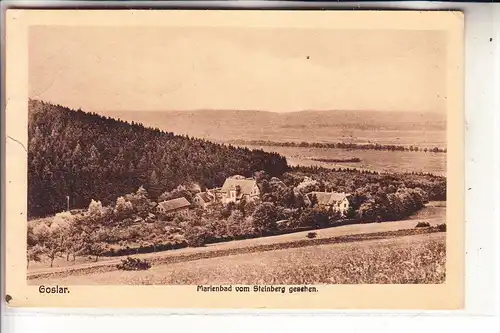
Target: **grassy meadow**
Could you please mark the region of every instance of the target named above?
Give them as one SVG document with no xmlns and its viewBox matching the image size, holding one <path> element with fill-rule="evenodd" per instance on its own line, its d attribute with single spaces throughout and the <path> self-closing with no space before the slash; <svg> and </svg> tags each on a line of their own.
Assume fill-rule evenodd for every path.
<svg viewBox="0 0 500 333">
<path fill-rule="evenodd" d="M 112 271 L 78 276 L 74 275 L 52 279 L 48 278 L 29 281 L 38 284 L 92 285 L 115 285 L 119 284 L 140 285 L 187 284 L 404 284 L 441 283 L 445 282 L 446 234 L 441 232 L 392 238 L 345 243 L 310 246 L 261 252 L 257 255 L 253 253 L 240 254 L 169 264 L 159 264 L 146 271 Z"/>
</svg>

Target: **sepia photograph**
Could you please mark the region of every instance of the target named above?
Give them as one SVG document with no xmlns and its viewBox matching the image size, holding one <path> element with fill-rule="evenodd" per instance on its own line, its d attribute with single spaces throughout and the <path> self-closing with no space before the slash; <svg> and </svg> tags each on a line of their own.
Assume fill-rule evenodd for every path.
<svg viewBox="0 0 500 333">
<path fill-rule="evenodd" d="M 321 293 L 321 285 L 446 285 L 449 281 L 449 251 L 461 251 L 461 231 L 455 231 L 455 248 L 450 250 L 449 228 L 462 229 L 461 197 L 450 203 L 450 182 L 455 184 L 455 195 L 460 196 L 463 178 L 458 167 L 462 110 L 460 91 L 451 81 L 454 62 L 450 62 L 451 45 L 449 28 L 461 32 L 464 17 L 454 16 L 443 29 L 424 27 L 417 14 L 414 27 L 327 26 L 327 18 L 308 25 L 286 13 L 277 24 L 263 24 L 255 13 L 247 13 L 246 25 L 225 14 L 227 24 L 206 23 L 199 12 L 200 24 L 109 24 L 97 20 L 75 24 L 35 24 L 27 26 L 27 97 L 18 103 L 26 106 L 26 222 L 22 239 L 25 252 L 23 268 L 27 285 L 36 288 L 38 294 L 68 294 L 77 286 L 188 286 L 199 294 L 236 291 L 256 293 Z M 434 13 L 431 22 L 450 17 L 450 13 Z M 460 273 L 460 252 L 451 260 Z M 270 21 L 275 13 L 260 13 Z M 176 21 L 193 14 L 181 13 Z"/>
</svg>

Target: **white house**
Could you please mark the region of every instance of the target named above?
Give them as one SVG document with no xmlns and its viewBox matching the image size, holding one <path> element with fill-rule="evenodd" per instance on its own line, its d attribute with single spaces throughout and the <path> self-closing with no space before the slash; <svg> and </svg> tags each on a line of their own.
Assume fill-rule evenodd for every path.
<svg viewBox="0 0 500 333">
<path fill-rule="evenodd" d="M 205 209 L 210 205 L 216 201 L 216 195 L 210 191 L 205 191 L 207 192 L 201 192 L 196 194 L 194 198 L 194 204 L 199 207 Z"/>
<path fill-rule="evenodd" d="M 347 193 L 323 192 L 309 192 L 306 197 L 310 201 L 314 201 L 313 197 L 315 197 L 317 201 L 317 205 L 321 208 L 327 210 L 333 209 L 331 210 L 338 212 L 343 216 L 345 216 L 349 210 L 350 204 Z"/>
<path fill-rule="evenodd" d="M 245 178 L 241 176 L 232 176 L 234 177 L 227 178 L 220 190 L 222 197 L 222 203 L 227 204 L 231 202 L 239 203 L 243 198 L 248 202 L 259 198 L 260 192 L 255 179 L 251 178 Z"/>
</svg>

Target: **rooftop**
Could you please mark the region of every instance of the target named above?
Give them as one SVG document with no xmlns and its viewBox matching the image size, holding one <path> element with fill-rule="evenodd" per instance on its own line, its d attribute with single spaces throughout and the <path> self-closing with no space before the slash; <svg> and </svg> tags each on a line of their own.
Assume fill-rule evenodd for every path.
<svg viewBox="0 0 500 333">
<path fill-rule="evenodd" d="M 206 203 L 210 202 L 212 201 L 212 197 L 206 192 L 200 192 L 202 193 L 198 193 L 197 196 L 198 196 Z"/>
<path fill-rule="evenodd" d="M 344 193 L 328 192 L 311 192 L 306 195 L 310 198 L 313 195 L 315 195 L 318 201 L 318 204 L 323 205 L 331 205 L 342 200 L 348 196 Z"/>
<path fill-rule="evenodd" d="M 162 207 L 164 210 L 166 212 L 181 208 L 186 208 L 190 206 L 191 205 L 187 199 L 183 197 L 179 198 L 161 202 L 158 205 Z"/>
<path fill-rule="evenodd" d="M 242 193 L 249 194 L 251 193 L 253 189 L 256 184 L 256 180 L 254 179 L 247 179 L 231 178 L 227 178 L 223 185 L 221 189 L 222 192 L 227 192 L 230 190 L 235 190 L 237 186 L 239 186 Z"/>
</svg>

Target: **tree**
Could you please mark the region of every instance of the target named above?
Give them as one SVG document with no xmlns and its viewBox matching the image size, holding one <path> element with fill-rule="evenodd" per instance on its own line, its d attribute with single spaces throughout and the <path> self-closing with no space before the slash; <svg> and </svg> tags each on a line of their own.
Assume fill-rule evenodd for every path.
<svg viewBox="0 0 500 333">
<path fill-rule="evenodd" d="M 259 170 L 261 171 L 257 171 L 254 173 L 254 177 L 258 185 L 259 184 L 265 179 L 267 180 L 269 179 L 269 175 L 263 170 Z"/>
<path fill-rule="evenodd" d="M 263 202 L 258 206 L 256 208 L 252 215 L 252 218 L 255 229 L 260 232 L 261 236 L 267 231 L 276 230 L 276 225 L 277 217 L 276 206 L 272 203 L 267 202 Z"/>
<path fill-rule="evenodd" d="M 30 223 L 28 223 L 27 228 L 27 243 L 28 247 L 36 245 L 38 240 L 37 239 L 35 236 L 33 229 L 33 225 Z"/>
<path fill-rule="evenodd" d="M 193 247 L 200 247 L 204 245 L 207 239 L 208 235 L 207 229 L 201 226 L 188 226 L 185 231 L 185 236 L 188 246 Z"/>
<path fill-rule="evenodd" d="M 329 226 L 330 221 L 329 214 L 326 212 L 322 210 L 318 209 L 314 209 L 313 211 L 314 215 L 314 226 L 317 228 L 324 228 L 328 226 Z"/>
<path fill-rule="evenodd" d="M 75 262 L 77 256 L 81 250 L 82 246 L 82 240 L 81 235 L 82 229 L 78 219 L 73 219 L 66 229 L 67 234 L 63 245 L 67 254 L 67 259 L 68 261 L 71 254 Z"/>
<path fill-rule="evenodd" d="M 272 177 L 270 181 L 269 180 L 269 185 L 271 189 L 271 191 L 276 192 L 286 189 L 287 187 L 280 179 L 276 177 Z"/>
<path fill-rule="evenodd" d="M 45 252 L 47 256 L 50 260 L 50 267 L 53 267 L 53 263 L 56 258 L 62 256 L 65 250 L 64 245 L 66 236 L 64 232 L 63 228 L 57 225 L 54 225 L 49 228 L 48 236 L 43 245 L 46 250 Z"/>
<path fill-rule="evenodd" d="M 252 216 L 247 216 L 247 218 L 246 216 L 241 224 L 240 223 L 239 230 L 240 236 L 254 236 L 255 234 L 255 230 Z"/>
<path fill-rule="evenodd" d="M 358 210 L 357 217 L 360 221 L 364 221 L 369 222 L 375 221 L 377 218 L 377 213 L 376 204 L 374 200 L 370 199 L 361 204 L 361 205 Z"/>
<path fill-rule="evenodd" d="M 296 225 L 299 227 L 309 227 L 314 226 L 315 221 L 314 223 L 315 214 L 314 210 L 311 208 L 306 208 L 301 211 L 301 212 L 299 216 L 296 220 Z"/>
<path fill-rule="evenodd" d="M 294 206 L 299 209 L 305 207 L 306 205 L 306 199 L 304 194 L 300 192 L 295 192 L 294 190 Z"/>
<path fill-rule="evenodd" d="M 349 219 L 354 219 L 356 216 L 356 211 L 353 206 L 349 206 L 348 211 L 347 209 L 346 215 L 345 217 Z"/>
<path fill-rule="evenodd" d="M 79 251 L 82 255 L 86 255 L 95 256 L 95 261 L 97 262 L 99 258 L 102 254 L 108 250 L 108 244 L 104 240 L 106 236 L 106 232 L 101 229 L 95 229 L 93 230 L 87 230 L 82 233 L 81 237 L 82 241 L 82 245 L 80 251 Z"/>
<path fill-rule="evenodd" d="M 41 258 L 44 253 L 45 255 L 46 249 L 42 246 L 38 244 L 37 244 L 33 246 L 28 246 L 27 251 L 27 266 L 28 268 L 31 261 L 36 262 L 41 262 Z"/>
<path fill-rule="evenodd" d="M 327 215 L 328 220 L 327 225 L 334 223 L 342 219 L 342 214 L 337 210 L 330 208 L 330 210 L 328 212 L 328 217 Z M 346 214 L 347 216 L 347 213 Z"/>
<path fill-rule="evenodd" d="M 97 166 L 97 162 L 98 164 L 99 162 L 100 155 L 98 150 L 94 144 L 92 144 L 89 150 L 89 163 Z"/>
<path fill-rule="evenodd" d="M 232 211 L 236 208 L 236 204 L 234 202 L 230 202 L 222 208 L 220 212 L 222 217 L 224 218 L 228 218 L 231 214 Z"/>
<path fill-rule="evenodd" d="M 148 193 L 145 188 L 141 185 L 138 189 L 135 194 L 136 194 L 136 197 L 140 199 L 142 198 L 146 198 L 148 197 Z"/>
<path fill-rule="evenodd" d="M 49 240 L 51 232 L 49 226 L 45 223 L 41 222 L 43 223 L 39 223 L 32 227 L 31 232 L 29 227 L 28 231 L 28 235 L 32 234 L 28 240 L 31 238 L 31 242 L 35 242 L 33 244 L 39 244 L 43 246 L 43 244 Z"/>
<path fill-rule="evenodd" d="M 227 220 L 226 227 L 226 232 L 227 236 L 232 237 L 234 237 L 240 234 L 241 234 L 241 226 L 244 222 L 244 217 L 243 213 L 239 210 L 232 210 L 231 214 Z"/>
<path fill-rule="evenodd" d="M 148 187 L 149 193 L 152 199 L 158 198 L 158 197 L 161 193 L 161 187 L 157 174 L 155 170 L 153 170 L 149 178 Z"/>
<path fill-rule="evenodd" d="M 155 252 L 157 251 L 157 247 L 162 244 L 165 240 L 162 236 L 155 233 L 152 233 L 149 239 L 151 244 L 153 248 L 153 252 Z"/>
<path fill-rule="evenodd" d="M 154 204 L 149 198 L 148 191 L 147 193 L 146 189 L 141 185 L 135 193 L 128 194 L 123 198 L 127 201 L 131 202 L 133 208 L 136 213 L 142 218 L 146 218 L 153 208 Z"/>
<path fill-rule="evenodd" d="M 88 214 L 95 217 L 100 217 L 102 213 L 102 208 L 103 210 L 102 203 L 99 201 L 95 201 L 97 200 L 92 199 L 90 204 L 89 205 L 88 210 Z"/>
<path fill-rule="evenodd" d="M 295 189 L 303 194 L 306 194 L 311 192 L 320 190 L 320 184 L 317 180 L 313 180 L 313 179 L 309 177 L 305 177 L 303 181 L 298 184 Z"/>
<path fill-rule="evenodd" d="M 133 212 L 133 206 L 131 202 L 126 200 L 123 196 L 121 196 L 117 198 L 115 206 L 115 213 L 116 217 L 118 220 L 122 220 L 127 218 L 131 216 Z"/>
<path fill-rule="evenodd" d="M 292 208 L 290 207 L 297 207 L 296 204 L 297 204 L 294 191 L 293 192 L 293 188 L 289 188 L 285 186 L 280 188 L 276 191 L 276 204 L 280 206 Z"/>
<path fill-rule="evenodd" d="M 242 212 L 245 217 L 250 216 L 252 215 L 256 208 L 259 203 L 259 200 L 255 200 L 247 201 L 246 199 L 242 199 L 239 205 L 240 211 Z"/>
<path fill-rule="evenodd" d="M 328 213 L 320 209 L 316 208 L 307 208 L 302 211 L 298 219 L 298 226 L 307 227 L 319 228 L 323 228 L 328 226 L 330 222 L 330 217 Z"/>
<path fill-rule="evenodd" d="M 262 197 L 267 194 L 271 192 L 271 188 L 268 180 L 264 178 L 258 183 L 257 183 L 259 188 L 261 197 Z"/>
</svg>

